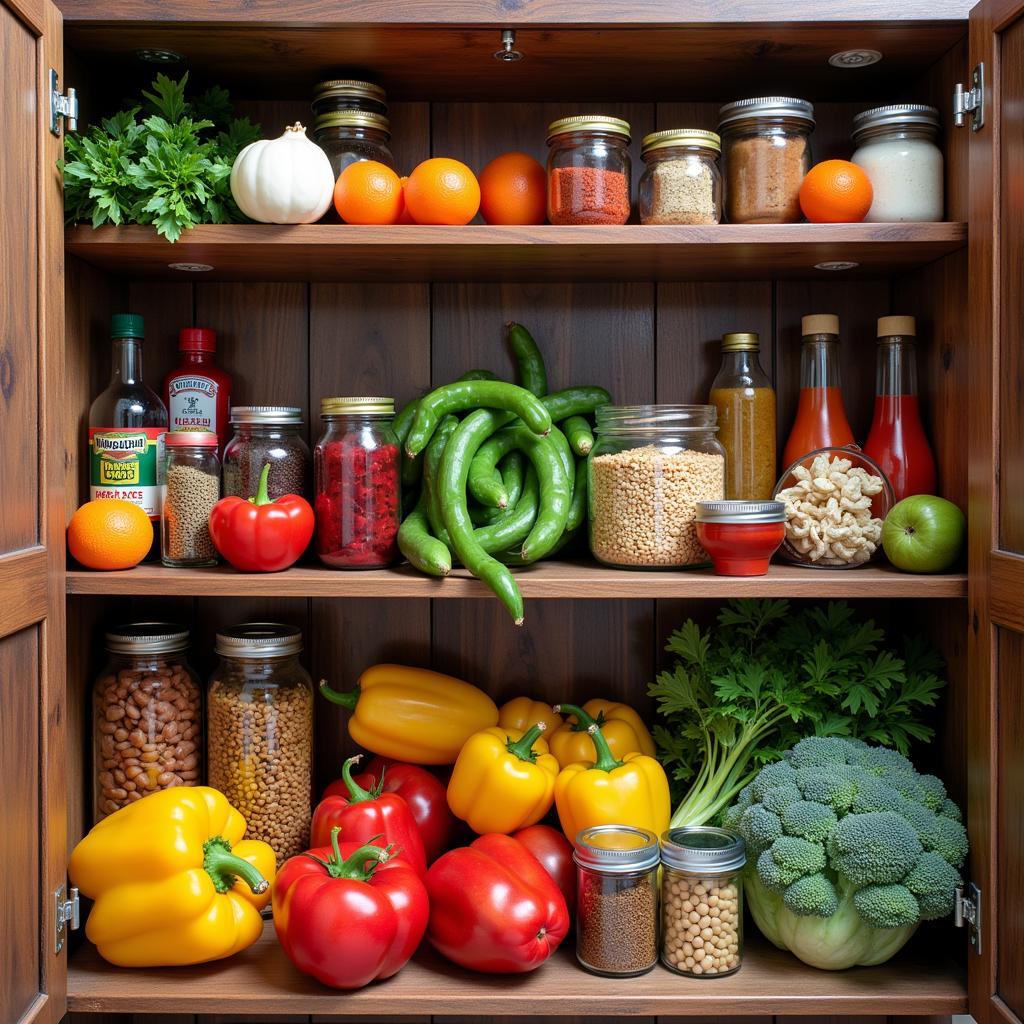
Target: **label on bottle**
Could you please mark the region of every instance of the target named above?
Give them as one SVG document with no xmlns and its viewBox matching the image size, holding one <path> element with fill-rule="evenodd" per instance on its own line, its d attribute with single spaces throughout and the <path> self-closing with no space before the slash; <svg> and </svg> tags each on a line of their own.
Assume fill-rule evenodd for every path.
<svg viewBox="0 0 1024 1024">
<path fill-rule="evenodd" d="M 174 431 L 205 431 L 217 433 L 218 429 L 217 412 L 218 382 L 203 375 L 182 375 L 171 379 L 168 388 L 169 430 Z"/>
<path fill-rule="evenodd" d="M 162 461 L 166 428 L 135 428 L 91 427 L 89 431 L 90 499 L 115 498 L 128 501 L 141 507 L 152 520 L 159 520 L 161 513 L 161 489 L 158 485 L 158 467 Z"/>
</svg>

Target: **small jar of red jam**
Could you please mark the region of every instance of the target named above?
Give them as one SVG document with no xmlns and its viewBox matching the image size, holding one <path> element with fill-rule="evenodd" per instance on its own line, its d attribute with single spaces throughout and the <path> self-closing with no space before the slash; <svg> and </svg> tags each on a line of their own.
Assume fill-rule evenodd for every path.
<svg viewBox="0 0 1024 1024">
<path fill-rule="evenodd" d="M 759 576 L 767 574 L 771 557 L 780 546 L 785 536 L 785 505 L 778 501 L 754 501 L 726 500 L 697 502 L 696 515 L 696 531 L 699 542 L 711 558 L 716 574 L 731 576 Z"/>
<path fill-rule="evenodd" d="M 401 509 L 399 443 L 391 425 L 394 415 L 394 399 L 375 397 L 333 397 L 322 399 L 320 410 L 325 429 L 314 450 L 316 533 L 316 551 L 321 561 L 331 567 L 347 569 L 379 568 L 391 565 L 398 560 L 397 536 Z"/>
</svg>

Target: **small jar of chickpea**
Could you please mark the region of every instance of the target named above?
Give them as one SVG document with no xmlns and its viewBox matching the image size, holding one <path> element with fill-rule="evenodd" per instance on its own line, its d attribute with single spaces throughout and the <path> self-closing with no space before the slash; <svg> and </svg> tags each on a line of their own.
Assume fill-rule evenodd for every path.
<svg viewBox="0 0 1024 1024">
<path fill-rule="evenodd" d="M 662 924 L 661 961 L 671 970 L 688 976 L 715 977 L 733 973 L 741 966 L 743 948 L 742 927 L 743 914 L 741 873 L 746 860 L 744 840 L 734 833 L 716 827 L 698 826 L 672 829 L 663 834 L 661 844 L 662 882 Z"/>
<path fill-rule="evenodd" d="M 276 852 L 278 864 L 308 848 L 311 815 L 312 775 L 313 693 L 311 678 L 299 661 L 303 639 L 299 628 L 271 623 L 246 623 L 217 632 L 215 649 L 221 660 L 210 679 L 207 698 L 208 716 L 208 779 L 211 786 L 222 791 L 247 821 L 246 837 L 267 842 Z"/>
</svg>

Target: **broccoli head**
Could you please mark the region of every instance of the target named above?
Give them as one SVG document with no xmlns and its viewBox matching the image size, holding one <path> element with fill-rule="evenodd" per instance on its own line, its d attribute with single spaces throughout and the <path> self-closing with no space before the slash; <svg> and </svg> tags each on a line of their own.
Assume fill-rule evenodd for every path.
<svg viewBox="0 0 1024 1024">
<path fill-rule="evenodd" d="M 755 803 L 744 811 L 739 820 L 737 830 L 744 839 L 750 853 L 755 856 L 770 847 L 775 840 L 783 835 L 782 823 L 779 817 L 759 804 Z"/>
<path fill-rule="evenodd" d="M 854 904 L 861 917 L 873 927 L 883 929 L 906 927 L 914 924 L 919 920 L 920 910 L 917 900 L 907 887 L 897 884 L 876 884 L 868 885 L 856 891 L 854 895 Z"/>
<path fill-rule="evenodd" d="M 833 764 L 838 765 L 850 763 L 852 748 L 850 743 L 845 738 L 812 736 L 801 740 L 787 753 L 788 762 L 795 768 L 810 767 L 820 767 Z"/>
<path fill-rule="evenodd" d="M 751 795 L 755 801 L 762 801 L 765 794 L 768 790 L 775 787 L 795 783 L 796 774 L 794 769 L 787 761 L 780 761 L 764 767 L 754 779 L 750 785 Z"/>
<path fill-rule="evenodd" d="M 831 807 L 812 801 L 800 800 L 788 804 L 782 811 L 780 816 L 785 833 L 790 836 L 797 836 L 816 844 L 821 844 L 832 832 L 838 821 L 837 815 Z"/>
<path fill-rule="evenodd" d="M 803 794 L 805 799 L 830 806 L 838 813 L 844 813 L 854 804 L 863 782 L 868 776 L 861 770 L 845 765 L 831 764 L 827 766 L 808 766 L 797 770 L 796 784 Z"/>
<path fill-rule="evenodd" d="M 770 789 L 766 791 L 761 801 L 763 806 L 774 813 L 781 816 L 790 805 L 803 800 L 803 793 L 794 785 L 782 785 Z"/>
<path fill-rule="evenodd" d="M 950 864 L 957 868 L 961 867 L 967 855 L 969 846 L 966 830 L 960 822 L 954 819 L 933 813 L 921 805 L 908 801 L 903 811 L 904 815 L 915 830 L 925 851 L 934 851 Z"/>
<path fill-rule="evenodd" d="M 850 814 L 840 820 L 828 839 L 828 851 L 833 867 L 856 885 L 865 885 L 869 883 L 894 883 L 900 881 L 915 864 L 923 849 L 914 829 L 907 819 L 894 812 L 887 811 L 864 814 Z"/>
<path fill-rule="evenodd" d="M 932 920 L 944 917 L 952 913 L 954 908 L 956 889 L 960 882 L 959 871 L 935 851 L 925 851 L 902 883 L 917 899 L 920 910 L 920 915 L 923 920 Z"/>
<path fill-rule="evenodd" d="M 783 896 L 784 905 L 794 914 L 800 917 L 806 916 L 827 918 L 835 914 L 839 907 L 839 897 L 833 884 L 825 874 L 819 872 L 801 877 L 784 889 Z"/>
</svg>

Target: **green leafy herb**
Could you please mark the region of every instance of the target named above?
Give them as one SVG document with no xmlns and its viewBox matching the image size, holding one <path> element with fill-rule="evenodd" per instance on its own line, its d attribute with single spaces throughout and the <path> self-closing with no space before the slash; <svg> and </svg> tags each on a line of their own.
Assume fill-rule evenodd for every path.
<svg viewBox="0 0 1024 1024">
<path fill-rule="evenodd" d="M 669 637 L 666 650 L 676 656 L 673 669 L 661 673 L 649 689 L 667 722 L 655 726 L 654 735 L 669 773 L 688 789 L 673 816 L 672 826 L 697 825 L 715 820 L 763 765 L 775 761 L 801 738 L 810 734 L 855 737 L 907 752 L 913 740 L 930 740 L 934 731 L 919 719 L 922 709 L 934 705 L 944 684 L 942 659 L 923 639 L 907 638 L 894 650 L 872 620 L 857 621 L 851 608 L 843 602 L 793 612 L 786 600 L 732 601 L 721 609 L 717 628 L 704 632 L 690 619 Z"/>
<path fill-rule="evenodd" d="M 214 87 L 190 103 L 185 95 L 187 72 L 178 82 L 159 73 L 150 90 L 143 92 L 140 103 L 107 118 L 84 134 L 68 134 L 65 144 L 65 160 L 59 164 L 64 176 L 65 210 L 67 223 L 89 222 L 93 225 L 134 223 L 154 225 L 159 234 L 174 242 L 186 230 L 199 223 L 228 223 L 245 219 L 231 196 L 229 179 L 233 161 L 242 148 L 260 137 L 260 126 L 234 117 L 227 91 Z"/>
</svg>

